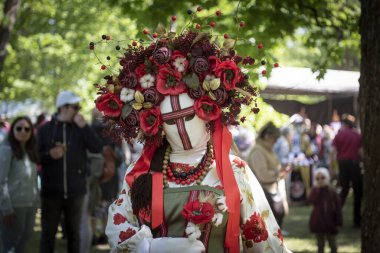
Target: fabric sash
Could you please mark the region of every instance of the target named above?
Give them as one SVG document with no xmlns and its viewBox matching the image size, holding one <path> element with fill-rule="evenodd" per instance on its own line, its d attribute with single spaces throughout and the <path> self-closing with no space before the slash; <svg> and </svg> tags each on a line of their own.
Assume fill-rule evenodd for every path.
<svg viewBox="0 0 380 253">
<path fill-rule="evenodd" d="M 215 129 L 213 134 L 214 152 L 216 163 L 216 168 L 218 176 L 223 185 L 226 197 L 226 202 L 228 209 L 229 217 L 227 225 L 227 229 L 225 239 L 225 247 L 228 248 L 230 253 L 240 253 L 239 244 L 239 235 L 240 213 L 240 193 L 233 171 L 229 157 L 229 153 L 232 140 L 232 136 L 227 127 L 218 119 L 215 122 Z"/>
</svg>

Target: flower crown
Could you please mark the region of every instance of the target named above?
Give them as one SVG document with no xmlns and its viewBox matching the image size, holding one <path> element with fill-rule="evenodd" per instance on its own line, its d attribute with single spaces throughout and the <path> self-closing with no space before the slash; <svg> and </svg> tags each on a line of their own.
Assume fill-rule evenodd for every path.
<svg viewBox="0 0 380 253">
<path fill-rule="evenodd" d="M 202 9 L 198 7 L 197 12 L 187 11 L 191 16 L 190 26 L 184 28 L 180 34 L 166 30 L 161 24 L 153 34 L 147 28 L 142 31 L 152 41 L 147 43 L 142 40 L 131 40 L 119 62 L 122 67 L 118 73 L 104 76 L 106 81 L 105 85 L 96 84 L 99 96 L 95 101 L 97 109 L 104 113 L 104 118 L 109 130 L 108 134 L 115 139 L 125 138 L 129 143 L 132 139 L 138 138 L 142 142 L 160 139 L 163 120 L 159 106 L 164 97 L 169 95 L 174 96 L 186 93 L 195 100 L 193 108 L 198 117 L 211 123 L 219 118 L 224 125 L 236 125 L 244 121 L 245 117 L 238 118 L 242 105 L 250 106 L 252 112 L 256 114 L 259 110 L 256 103 L 257 93 L 256 88 L 250 85 L 246 67 L 253 67 L 255 60 L 249 56 L 242 57 L 236 54 L 235 49 L 238 38 L 232 40 L 228 34 L 220 35 L 211 33 L 216 24 L 213 20 L 205 27 L 211 30 L 206 32 L 201 31 L 201 24 L 193 22 L 198 19 L 203 20 L 199 15 Z M 111 39 L 109 35 L 102 35 L 102 42 L 110 43 Z M 99 60 L 102 70 L 112 70 Z M 91 41 L 89 48 L 95 52 L 95 43 Z M 217 39 L 221 37 L 225 38 L 223 44 L 219 45 Z M 242 20 L 238 25 L 238 29 L 244 28 L 245 24 Z M 172 26 L 176 21 L 176 16 L 171 16 Z M 221 16 L 221 12 L 216 10 L 215 17 Z M 261 50 L 263 46 L 261 43 L 256 46 Z M 119 41 L 115 48 L 120 51 Z M 266 70 L 262 70 L 261 74 L 266 75 Z M 265 60 L 260 63 L 265 65 Z M 274 66 L 278 66 L 277 62 Z"/>
</svg>

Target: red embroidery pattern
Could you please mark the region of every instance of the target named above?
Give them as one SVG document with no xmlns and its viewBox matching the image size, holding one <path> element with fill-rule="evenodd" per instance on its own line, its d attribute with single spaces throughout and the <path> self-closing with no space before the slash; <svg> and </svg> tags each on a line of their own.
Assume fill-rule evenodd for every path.
<svg viewBox="0 0 380 253">
<path fill-rule="evenodd" d="M 238 158 L 235 158 L 233 161 L 234 164 L 239 168 L 245 168 L 246 166 L 246 162 Z"/>
<path fill-rule="evenodd" d="M 115 202 L 116 205 L 119 206 L 123 203 L 123 199 L 117 199 Z"/>
<path fill-rule="evenodd" d="M 262 241 L 266 241 L 268 238 L 268 232 L 266 228 L 265 222 L 261 218 L 260 214 L 255 212 L 246 223 L 242 225 L 243 235 L 244 239 L 247 240 L 252 240 L 256 243 L 258 243 Z"/>
<path fill-rule="evenodd" d="M 126 217 L 125 217 L 119 213 L 116 213 L 113 217 L 113 222 L 115 225 L 119 225 L 127 221 Z"/>
<path fill-rule="evenodd" d="M 283 241 L 283 237 L 280 227 L 277 232 L 277 236 L 281 241 L 282 243 Z"/>
<path fill-rule="evenodd" d="M 117 243 L 119 244 L 128 239 L 137 233 L 136 232 L 136 231 L 130 228 L 129 228 L 125 231 L 121 231 L 119 234 L 119 238 L 121 241 Z"/>
</svg>

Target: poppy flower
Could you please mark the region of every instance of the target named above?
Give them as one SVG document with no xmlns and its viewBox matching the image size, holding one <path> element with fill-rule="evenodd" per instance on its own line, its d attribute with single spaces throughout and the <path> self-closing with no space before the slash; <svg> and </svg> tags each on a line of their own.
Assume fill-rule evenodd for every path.
<svg viewBox="0 0 380 253">
<path fill-rule="evenodd" d="M 105 116 L 114 117 L 119 117 L 121 113 L 123 105 L 123 104 L 119 97 L 114 94 L 110 93 L 105 93 L 98 97 L 95 102 L 96 106 L 96 107 L 99 111 L 103 112 Z"/>
<path fill-rule="evenodd" d="M 221 113 L 221 110 L 217 104 L 210 98 L 206 96 L 204 96 L 199 99 L 197 99 L 194 103 L 194 108 L 196 113 L 198 117 L 206 121 L 212 121 L 218 119 Z"/>
<path fill-rule="evenodd" d="M 228 60 L 219 64 L 216 68 L 215 72 L 216 76 L 220 77 L 222 83 L 225 87 L 227 91 L 228 91 L 235 88 L 236 84 L 239 80 L 239 69 L 235 62 L 230 60 Z"/>
<path fill-rule="evenodd" d="M 141 128 L 145 134 L 145 135 L 150 136 L 156 135 L 162 122 L 160 108 L 158 107 L 153 107 L 153 108 L 145 110 L 140 112 L 139 117 L 140 115 L 140 124 Z"/>
<path fill-rule="evenodd" d="M 201 202 L 197 200 L 185 204 L 181 213 L 181 214 L 186 220 L 195 224 L 204 224 L 210 222 L 215 214 L 213 206 L 210 203 L 206 202 Z"/>
<path fill-rule="evenodd" d="M 157 83 L 156 88 L 161 94 L 166 95 L 178 95 L 186 91 L 186 85 L 182 82 L 180 73 L 167 66 L 162 66 L 159 70 L 157 77 Z"/>
</svg>

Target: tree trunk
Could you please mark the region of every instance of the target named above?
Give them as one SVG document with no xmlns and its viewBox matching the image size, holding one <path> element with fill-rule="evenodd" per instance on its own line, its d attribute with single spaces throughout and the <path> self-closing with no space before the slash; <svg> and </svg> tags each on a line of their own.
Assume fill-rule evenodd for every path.
<svg viewBox="0 0 380 253">
<path fill-rule="evenodd" d="M 0 30 L 0 72 L 2 71 L 6 55 L 7 54 L 6 47 L 10 39 L 11 33 L 12 30 L 15 23 L 16 19 L 17 12 L 19 8 L 19 0 L 6 0 L 4 4 L 4 16 L 2 21 L 1 19 Z"/>
<path fill-rule="evenodd" d="M 364 155 L 363 159 L 365 171 L 364 176 L 363 208 L 362 227 L 362 253 L 380 253 L 380 154 L 379 150 L 380 138 L 380 0 L 361 0 L 361 17 L 360 22 L 361 44 L 361 69 L 359 98 L 361 127 L 362 131 Z"/>
</svg>

